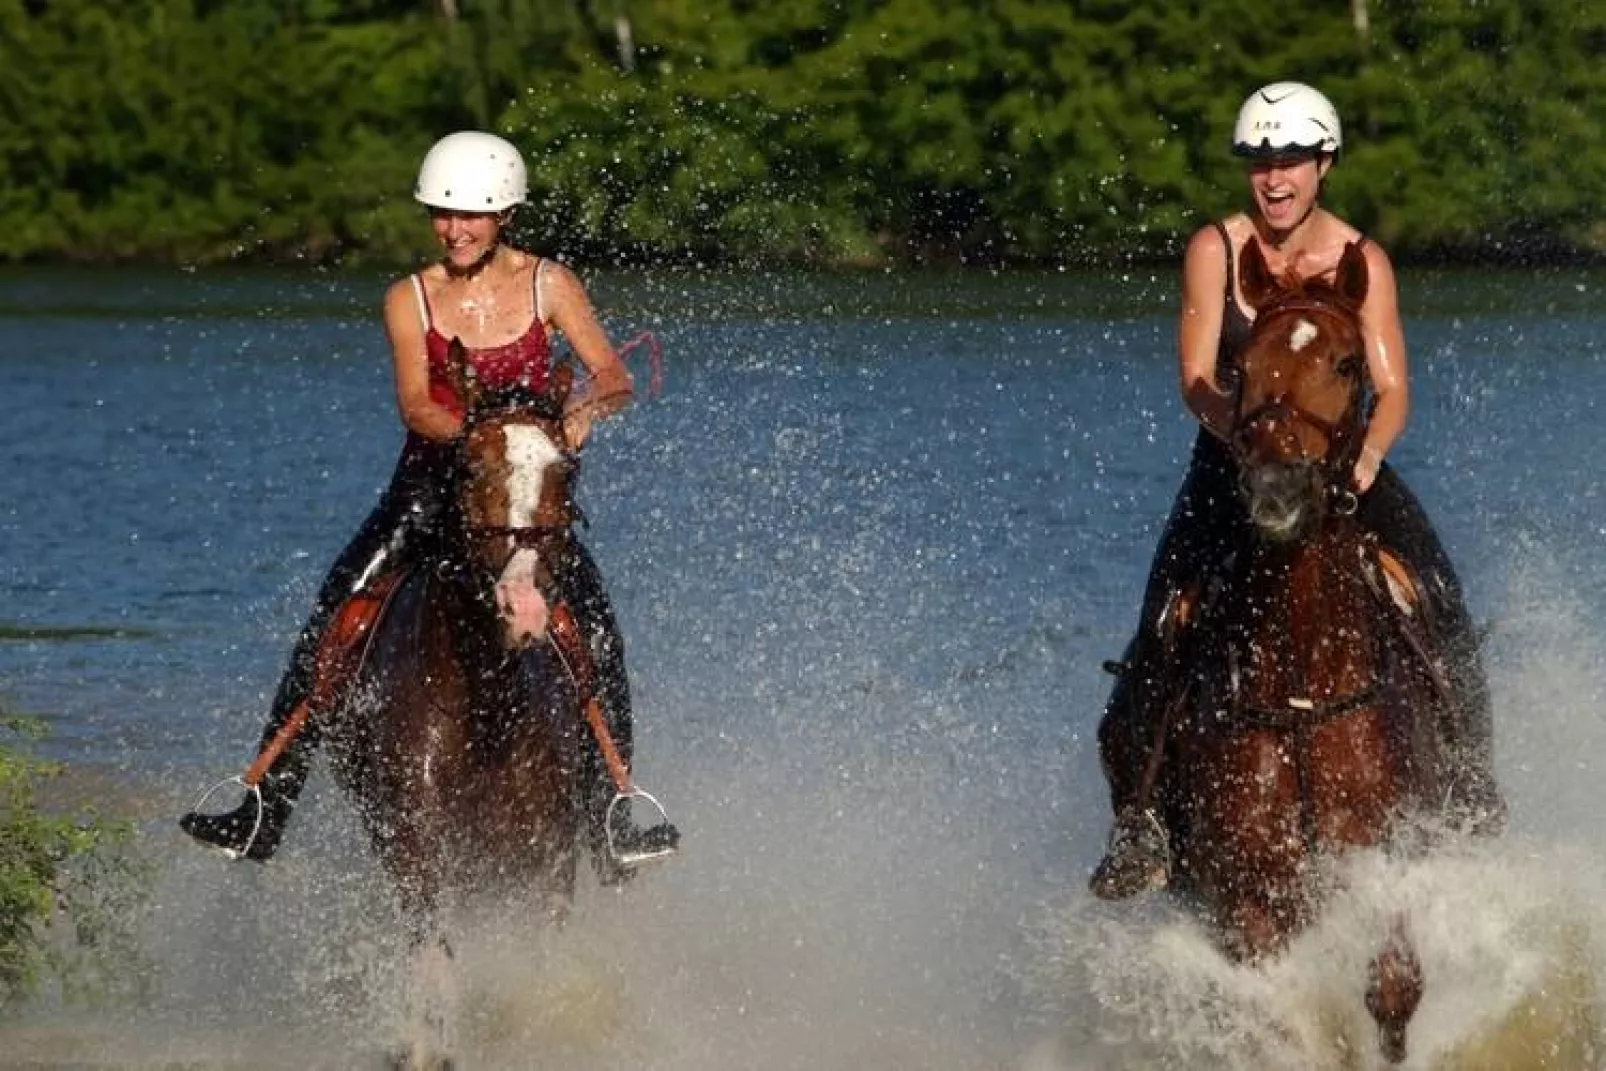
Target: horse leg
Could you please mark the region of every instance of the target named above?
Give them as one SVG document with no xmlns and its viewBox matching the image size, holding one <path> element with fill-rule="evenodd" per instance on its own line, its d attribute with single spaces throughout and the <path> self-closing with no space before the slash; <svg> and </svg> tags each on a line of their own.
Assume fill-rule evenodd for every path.
<svg viewBox="0 0 1606 1071">
<path fill-rule="evenodd" d="M 1223 915 L 1221 928 L 1224 948 L 1229 958 L 1240 963 L 1252 963 L 1280 953 L 1287 944 L 1288 936 L 1300 925 L 1299 912 L 1285 909 L 1257 898 L 1245 898 L 1232 905 Z"/>
<path fill-rule="evenodd" d="M 453 951 L 434 918 L 426 920 L 414 918 L 409 921 L 411 932 L 404 990 L 405 998 L 401 1045 L 391 1063 L 398 1071 L 451 1071 L 459 1003 Z"/>
<path fill-rule="evenodd" d="M 1406 1058 L 1406 1029 L 1423 995 L 1423 976 L 1420 962 L 1404 931 L 1403 920 L 1396 920 L 1388 940 L 1369 966 L 1369 978 L 1365 998 L 1367 1009 L 1378 1026 L 1380 1051 L 1387 1062 L 1400 1063 Z"/>
<path fill-rule="evenodd" d="M 391 825 L 384 835 L 375 830 L 374 846 L 397 892 L 408 945 L 403 984 L 404 1002 L 400 1044 L 390 1063 L 398 1071 L 447 1071 L 451 1068 L 458 1003 L 452 950 L 442 928 L 442 892 L 438 871 L 439 862 L 428 845 L 429 833 L 412 822 L 400 821 Z"/>
</svg>

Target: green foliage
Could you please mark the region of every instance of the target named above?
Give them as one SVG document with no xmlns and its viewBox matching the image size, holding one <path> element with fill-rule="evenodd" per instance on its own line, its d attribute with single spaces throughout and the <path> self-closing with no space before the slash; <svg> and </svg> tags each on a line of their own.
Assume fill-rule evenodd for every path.
<svg viewBox="0 0 1606 1071">
<path fill-rule="evenodd" d="M 1606 71 L 1595 58 L 1606 44 L 1606 9 L 1587 0 L 1307 4 L 1294 27 L 1253 0 L 1089 0 L 1057 5 L 1034 0 L 342 0 L 0 0 L 0 39 L 29 60 L 0 66 L 0 258 L 212 260 L 235 257 L 403 261 L 426 251 L 428 235 L 407 195 L 421 151 L 444 131 L 477 125 L 510 134 L 530 156 L 537 199 L 529 228 L 540 242 L 595 256 L 795 259 L 839 263 L 927 257 L 1106 261 L 1171 254 L 1195 225 L 1242 202 L 1242 178 L 1224 146 L 1236 106 L 1254 85 L 1286 77 L 1317 83 L 1340 106 L 1350 145 L 1327 190 L 1333 207 L 1401 254 L 1504 255 L 1514 250 L 1596 250 L 1606 245 L 1598 207 L 1606 197 L 1606 148 L 1595 135 L 1606 116 Z"/>
<path fill-rule="evenodd" d="M 0 715 L 0 1012 L 51 979 L 70 997 L 91 997 L 130 985 L 130 967 L 139 961 L 129 926 L 145 885 L 146 872 L 126 851 L 131 832 L 126 824 L 109 823 L 88 815 L 69 817 L 42 814 L 35 794 L 41 783 L 59 775 L 60 769 L 3 744 L 6 738 L 19 742 L 40 735 L 38 723 Z"/>
<path fill-rule="evenodd" d="M 203 17 L 195 0 L 121 0 L 116 5 L 51 3 L 33 17 L 19 0 L 0 0 L 0 34 L 30 59 L 27 64 L 0 63 L 0 114 L 16 117 L 0 130 L 0 253 L 3 260 L 61 256 L 84 260 L 148 258 L 194 262 L 253 255 L 326 255 L 369 242 L 365 224 L 388 238 L 374 184 L 404 174 L 431 139 L 426 125 L 440 102 L 436 79 L 443 45 L 426 20 L 348 24 L 288 23 L 271 4 L 241 2 L 221 5 Z M 397 125 L 414 133 L 397 137 Z"/>
</svg>

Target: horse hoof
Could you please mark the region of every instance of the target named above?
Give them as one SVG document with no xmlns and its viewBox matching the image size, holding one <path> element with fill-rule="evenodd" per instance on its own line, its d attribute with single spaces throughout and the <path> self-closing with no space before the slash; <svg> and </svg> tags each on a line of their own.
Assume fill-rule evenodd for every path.
<svg viewBox="0 0 1606 1071">
<path fill-rule="evenodd" d="M 433 1053 L 422 1056 L 413 1051 L 402 1050 L 391 1053 L 384 1063 L 388 1071 L 454 1071 L 456 1064 L 449 1056 Z"/>
<path fill-rule="evenodd" d="M 1406 1027 L 1402 1025 L 1390 1025 L 1379 1028 L 1379 1049 L 1384 1060 L 1390 1064 L 1402 1064 L 1407 1056 L 1406 1035 Z"/>
</svg>

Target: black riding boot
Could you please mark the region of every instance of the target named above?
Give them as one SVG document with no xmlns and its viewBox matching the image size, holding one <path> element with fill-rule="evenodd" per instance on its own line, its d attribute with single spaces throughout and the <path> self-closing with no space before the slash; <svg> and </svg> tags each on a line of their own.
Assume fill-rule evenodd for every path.
<svg viewBox="0 0 1606 1071">
<path fill-rule="evenodd" d="M 582 776 L 584 780 L 585 837 L 599 882 L 605 886 L 622 884 L 632 876 L 637 863 L 669 854 L 677 849 L 680 838 L 679 830 L 667 819 L 645 829 L 636 823 L 631 797 L 615 800 L 618 794 L 597 742 L 592 738 L 583 759 Z M 621 719 L 609 729 L 624 761 L 629 762 L 631 726 Z"/>
<path fill-rule="evenodd" d="M 1106 849 L 1089 882 L 1089 889 L 1102 900 L 1120 900 L 1163 887 L 1169 882 L 1170 854 L 1168 835 L 1158 813 L 1146 802 L 1138 802 L 1142 773 L 1155 742 L 1152 718 L 1160 715 L 1139 702 L 1139 694 L 1153 694 L 1160 644 L 1135 640 L 1129 645 L 1126 660 L 1105 666 L 1118 677 L 1099 729 L 1101 756 L 1110 781 L 1115 818 Z"/>
<path fill-rule="evenodd" d="M 259 809 L 250 794 L 232 811 L 218 816 L 189 812 L 180 817 L 180 827 L 193 838 L 237 856 L 265 863 L 275 852 L 295 802 L 307 778 L 312 755 L 318 744 L 318 726 L 308 721 L 259 783 L 261 793 L 260 824 L 257 828 Z M 349 570 L 336 570 L 326 582 L 314 610 L 293 649 L 278 688 L 256 754 L 262 753 L 312 688 L 317 650 L 322 634 L 349 584 Z"/>
<path fill-rule="evenodd" d="M 645 828 L 638 825 L 632 812 L 632 798 L 623 798 L 614 806 L 611 823 L 607 818 L 608 809 L 615 796 L 610 781 L 603 791 L 589 793 L 587 800 L 587 838 L 598 880 L 605 886 L 622 884 L 633 876 L 637 864 L 648 859 L 661 858 L 676 851 L 681 837 L 677 827 L 666 820 Z"/>
<path fill-rule="evenodd" d="M 1089 889 L 1098 898 L 1109 901 L 1126 899 L 1164 887 L 1169 883 L 1170 871 L 1169 838 L 1157 812 L 1152 808 L 1126 807 L 1117 812 L 1109 837 L 1106 852 L 1089 881 Z"/>
<path fill-rule="evenodd" d="M 1482 664 L 1478 631 L 1472 621 L 1457 574 L 1422 507 L 1389 464 L 1385 462 L 1371 490 L 1361 498 L 1361 521 L 1392 551 L 1401 556 L 1411 568 L 1424 594 L 1427 638 L 1439 654 L 1451 695 L 1439 727 L 1448 760 L 1447 806 L 1453 820 L 1463 822 L 1477 835 L 1494 835 L 1504 828 L 1507 810 L 1494 778 L 1492 713 L 1486 675 Z"/>
<path fill-rule="evenodd" d="M 261 805 L 250 794 L 232 811 L 217 816 L 190 811 L 180 818 L 180 826 L 186 833 L 205 844 L 221 849 L 232 856 L 265 863 L 274 855 L 297 798 L 306 780 L 312 748 L 305 736 L 291 744 L 260 782 Z"/>
</svg>

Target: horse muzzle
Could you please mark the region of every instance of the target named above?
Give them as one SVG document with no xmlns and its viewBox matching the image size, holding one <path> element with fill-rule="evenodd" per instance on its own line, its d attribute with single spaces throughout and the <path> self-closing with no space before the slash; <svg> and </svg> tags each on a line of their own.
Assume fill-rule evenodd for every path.
<svg viewBox="0 0 1606 1071">
<path fill-rule="evenodd" d="M 540 640 L 548 629 L 550 608 L 535 577 L 538 558 L 536 552 L 528 548 L 519 548 L 509 560 L 495 584 L 493 593 L 495 605 L 503 627 L 503 640 L 509 649 L 518 650 Z"/>
<path fill-rule="evenodd" d="M 1325 484 L 1321 468 L 1312 461 L 1270 462 L 1242 469 L 1240 489 L 1250 520 L 1263 537 L 1274 542 L 1292 542 L 1302 537 L 1312 528 L 1321 515 Z"/>
</svg>

